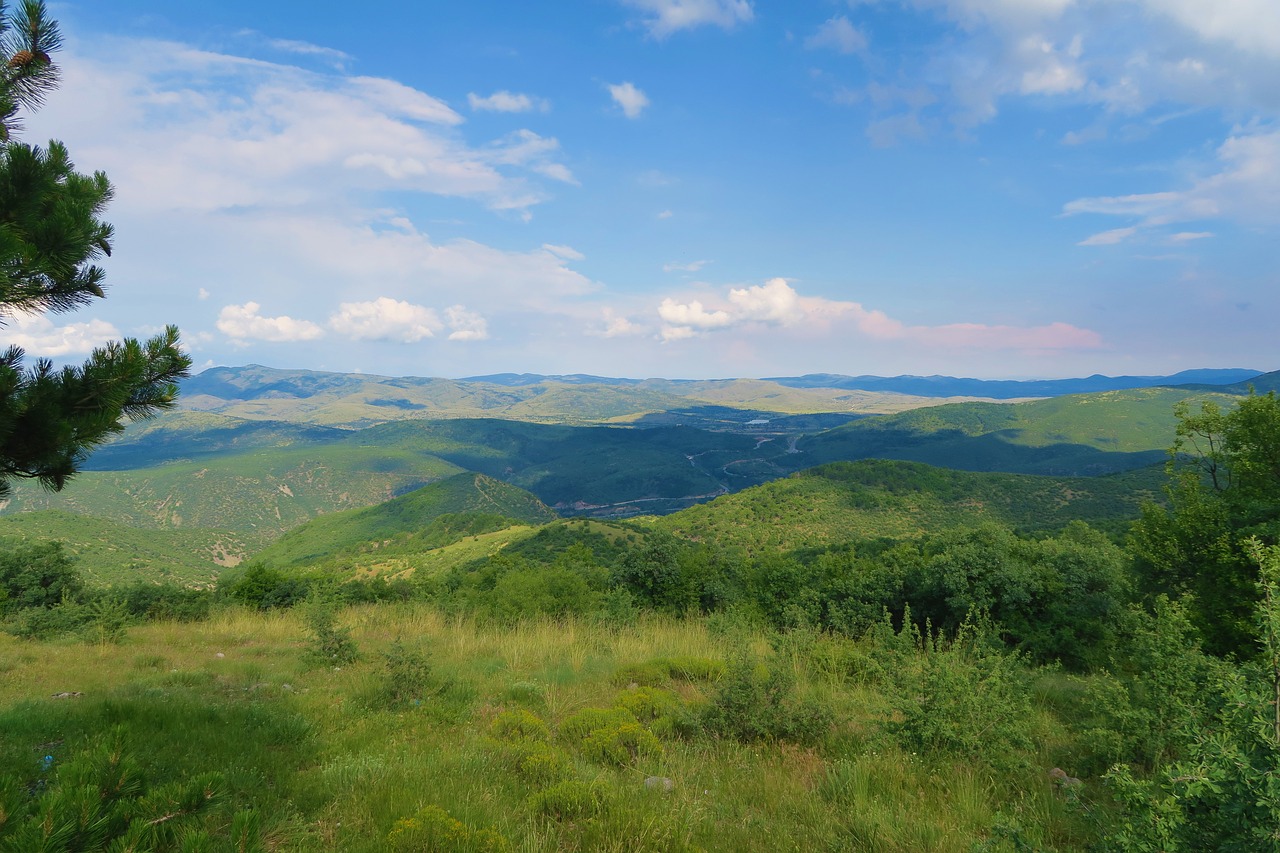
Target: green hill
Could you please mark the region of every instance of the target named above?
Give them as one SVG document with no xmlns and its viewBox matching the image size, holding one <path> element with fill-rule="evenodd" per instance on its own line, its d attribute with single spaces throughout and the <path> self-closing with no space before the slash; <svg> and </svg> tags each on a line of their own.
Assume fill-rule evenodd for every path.
<svg viewBox="0 0 1280 853">
<path fill-rule="evenodd" d="M 769 461 L 785 454 L 785 448 L 750 436 L 709 432 L 683 427 L 638 430 L 604 427 L 575 427 L 533 424 L 492 419 L 460 419 L 445 421 L 402 421 L 364 429 L 347 440 L 350 446 L 402 449 L 425 453 L 527 489 L 559 512 L 633 513 L 653 510 L 653 505 L 687 504 L 746 485 L 758 483 L 786 473 Z M 737 463 L 744 470 L 735 474 L 731 467 Z"/>
<path fill-rule="evenodd" d="M 511 521 L 538 524 L 553 520 L 556 514 L 528 492 L 481 474 L 464 472 L 430 484 L 375 506 L 335 513 L 317 518 L 292 530 L 255 557 L 265 563 L 277 565 L 294 565 L 311 563 L 351 551 L 370 551 L 395 545 L 397 551 L 423 551 L 449 544 L 466 535 L 494 532 L 484 527 L 508 526 Z M 508 521 L 499 525 L 492 524 L 497 517 Z M 449 524 L 435 523 L 443 518 L 448 518 Z"/>
<path fill-rule="evenodd" d="M 1162 461 L 1175 431 L 1174 404 L 1187 399 L 1213 399 L 1228 407 L 1239 397 L 1228 394 L 1181 388 L 1152 388 L 1069 396 L 1011 404 L 965 403 L 919 409 L 897 415 L 856 421 L 800 441 L 795 466 L 799 467 L 839 460 L 874 458 L 902 459 L 971 471 L 999 471 L 1065 476 L 1091 476 L 1135 469 Z"/>
<path fill-rule="evenodd" d="M 0 538 L 37 542 L 58 541 L 63 543 L 67 552 L 77 558 L 77 569 L 93 584 L 110 585 L 137 581 L 166 581 L 191 586 L 205 586 L 213 583 L 222 569 L 237 564 L 246 550 L 243 540 L 232 532 L 201 529 L 141 529 L 117 522 L 55 510 L 0 516 Z"/>
<path fill-rule="evenodd" d="M 904 461 L 870 460 L 827 464 L 664 517 L 647 520 L 652 527 L 686 538 L 745 548 L 752 552 L 828 547 L 860 538 L 901 537 L 994 521 L 1019 529 L 1054 529 L 1078 519 L 1103 525 L 1137 517 L 1142 501 L 1158 499 L 1165 474 L 1157 467 L 1107 477 L 1061 478 L 1017 474 L 964 472 Z"/>
<path fill-rule="evenodd" d="M 459 472 L 459 467 L 425 453 L 394 447 L 366 447 L 332 444 L 323 446 L 256 450 L 206 459 L 121 471 L 91 471 L 80 473 L 62 492 L 52 493 L 27 483 L 17 484 L 0 517 L 52 509 L 113 521 L 130 527 L 154 530 L 216 529 L 236 534 L 247 549 L 261 548 L 291 528 L 322 514 L 379 503 L 413 488 Z"/>
<path fill-rule="evenodd" d="M 259 449 L 316 446 L 340 440 L 347 436 L 346 431 L 324 427 L 275 421 L 247 420 L 205 412 L 169 411 L 145 420 L 130 423 L 122 434 L 93 452 L 84 466 L 84 470 L 123 470 L 150 466 L 175 461 L 190 461 Z"/>
</svg>

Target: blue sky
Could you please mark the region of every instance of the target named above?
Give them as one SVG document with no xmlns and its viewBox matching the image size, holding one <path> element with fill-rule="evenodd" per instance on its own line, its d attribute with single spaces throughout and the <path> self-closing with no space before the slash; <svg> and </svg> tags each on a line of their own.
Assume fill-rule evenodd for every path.
<svg viewBox="0 0 1280 853">
<path fill-rule="evenodd" d="M 52 358 L 75 361 L 101 340 L 178 323 L 198 367 L 246 363 L 397 375 L 462 376 L 504 371 L 702 378 L 827 372 L 1029 378 L 1128 373 L 1161 374 L 1197 366 L 1275 369 L 1280 308 L 1280 5 L 1272 0 L 1085 0 L 575 0 L 571 3 L 366 1 L 361 4 L 83 0 L 50 4 L 66 35 L 62 87 L 27 124 L 26 140 L 63 139 L 81 170 L 106 170 L 118 192 L 107 217 L 118 229 L 107 300 L 73 314 L 10 318 L 0 335 Z"/>
</svg>

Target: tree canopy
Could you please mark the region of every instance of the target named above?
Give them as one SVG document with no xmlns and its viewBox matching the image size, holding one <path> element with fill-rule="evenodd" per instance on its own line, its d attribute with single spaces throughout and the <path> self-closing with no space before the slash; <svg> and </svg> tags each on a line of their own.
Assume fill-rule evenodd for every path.
<svg viewBox="0 0 1280 853">
<path fill-rule="evenodd" d="M 44 0 L 25 0 L 12 11 L 0 0 L 0 331 L 19 313 L 72 311 L 104 296 L 104 270 L 94 262 L 111 253 L 112 227 L 100 218 L 114 193 L 105 173 L 78 174 L 65 146 L 53 140 L 44 148 L 18 141 L 22 111 L 37 109 L 59 81 L 58 69 L 49 56 L 62 45 L 57 23 L 49 19 Z M 8 492 L 13 478 L 33 478 L 54 489 L 61 489 L 95 446 L 123 429 L 123 420 L 147 417 L 173 404 L 177 396 L 177 380 L 187 375 L 191 359 L 180 349 L 178 330 L 172 326 L 144 343 L 130 337 L 95 349 L 84 365 L 56 368 L 50 360 L 40 358 L 27 368 L 23 348 L 12 344 L 0 352 L 0 499 Z"/>
<path fill-rule="evenodd" d="M 1257 560 L 1250 556 L 1245 543 L 1253 536 L 1265 544 L 1280 543 L 1280 399 L 1272 392 L 1265 395 L 1251 394 L 1228 412 L 1212 401 L 1203 402 L 1197 412 L 1185 403 L 1177 408 L 1178 426 L 1169 464 L 1172 479 L 1169 511 L 1149 506 L 1134 530 L 1134 549 L 1140 569 L 1153 590 L 1192 594 L 1194 598 L 1193 614 L 1210 648 L 1220 653 L 1245 652 L 1252 646 L 1252 621 L 1257 601 Z"/>
</svg>

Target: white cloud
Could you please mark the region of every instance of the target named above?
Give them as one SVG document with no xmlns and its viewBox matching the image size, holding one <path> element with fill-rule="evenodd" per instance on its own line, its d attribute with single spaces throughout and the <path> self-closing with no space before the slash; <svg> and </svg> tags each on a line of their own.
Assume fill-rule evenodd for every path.
<svg viewBox="0 0 1280 853">
<path fill-rule="evenodd" d="M 662 301 L 658 309 L 658 316 L 670 326 L 688 327 L 692 329 L 710 329 L 726 327 L 732 324 L 735 319 L 725 310 L 707 311 L 699 300 L 693 300 L 688 303 L 678 303 L 669 297 Z"/>
<path fill-rule="evenodd" d="M 423 306 L 383 297 L 372 301 L 355 303 L 342 303 L 336 313 L 329 318 L 329 327 L 339 334 L 355 340 L 378 340 L 411 343 L 433 336 L 444 327 L 435 312 Z"/>
<path fill-rule="evenodd" d="M 1094 234 L 1081 241 L 1076 245 L 1088 246 L 1114 245 L 1122 242 L 1137 233 L 1137 227 L 1124 227 L 1105 231 Z"/>
<path fill-rule="evenodd" d="M 1143 0 L 1144 5 L 1153 13 L 1167 15 L 1205 40 L 1221 41 L 1244 51 L 1280 57 L 1280 5 L 1271 0 L 1220 0 L 1210 3 L 1199 0 Z"/>
<path fill-rule="evenodd" d="M 352 59 L 350 55 L 338 49 L 317 45 L 308 42 L 288 39 L 269 39 L 267 43 L 271 47 L 277 50 L 298 55 L 318 57 L 327 61 L 336 67 L 341 67 Z"/>
<path fill-rule="evenodd" d="M 29 124 L 41 136 L 45 127 L 76 146 L 77 159 L 108 171 L 119 191 L 113 214 L 129 209 L 214 211 L 347 205 L 347 194 L 389 190 L 477 199 L 497 210 L 524 210 L 546 199 L 540 178 L 572 182 L 557 141 L 523 130 L 487 144 L 471 145 L 461 134 L 462 117 L 439 98 L 393 80 L 308 71 L 298 67 L 197 50 L 171 42 L 104 38 L 63 62 L 64 84 Z"/>
<path fill-rule="evenodd" d="M 485 340 L 489 337 L 486 319 L 477 312 L 468 310 L 464 305 L 455 305 L 446 309 L 445 313 L 447 322 L 452 331 L 448 336 L 448 340 L 467 341 L 476 341 Z"/>
<path fill-rule="evenodd" d="M 950 349 L 1042 351 L 1089 349 L 1101 346 L 1102 340 L 1096 332 L 1060 322 L 1030 327 L 961 323 L 932 326 L 911 326 L 858 303 L 802 296 L 783 278 L 773 278 L 762 285 L 730 289 L 720 305 L 705 305 L 699 298 L 683 303 L 668 297 L 658 307 L 657 314 L 663 322 L 659 337 L 665 342 L 689 339 L 702 334 L 740 327 L 778 327 L 798 330 L 809 340 L 822 335 L 855 333 L 878 341 L 903 341 L 918 345 Z"/>
<path fill-rule="evenodd" d="M 275 317 L 264 317 L 257 314 L 261 307 L 257 302 L 250 301 L 242 305 L 228 305 L 221 310 L 216 327 L 231 339 L 238 341 L 293 342 L 311 340 L 321 337 L 323 333 L 321 327 L 309 321 L 295 319 L 286 315 Z"/>
<path fill-rule="evenodd" d="M 809 49 L 831 49 L 843 54 L 851 54 L 865 50 L 868 44 L 866 36 L 852 25 L 846 16 L 836 16 L 823 23 L 816 32 L 805 40 L 805 47 Z"/>
<path fill-rule="evenodd" d="M 568 261 L 579 261 L 585 259 L 585 255 L 569 246 L 543 243 L 542 248 L 558 258 Z"/>
<path fill-rule="evenodd" d="M 642 23 L 655 38 L 664 38 L 680 30 L 706 25 L 714 25 L 728 30 L 741 23 L 748 23 L 755 17 L 750 0 L 622 0 L 625 4 L 646 13 Z"/>
<path fill-rule="evenodd" d="M 664 264 L 662 268 L 664 272 L 670 273 L 675 271 L 690 272 L 696 272 L 700 270 L 710 262 L 706 260 L 697 260 L 690 262 L 681 264 L 675 263 Z"/>
<path fill-rule="evenodd" d="M 1177 243 L 1184 243 L 1213 237 L 1215 235 L 1211 232 L 1180 232 L 1172 235 L 1168 238 L 1170 242 Z"/>
<path fill-rule="evenodd" d="M 668 209 L 659 212 L 656 216 L 657 219 L 662 220 L 671 218 L 674 215 L 672 211 Z"/>
<path fill-rule="evenodd" d="M 644 334 L 648 329 L 644 326 L 637 323 L 625 316 L 616 313 L 613 309 L 607 307 L 602 310 L 604 325 L 602 329 L 590 330 L 588 334 L 606 338 L 629 337 Z"/>
<path fill-rule="evenodd" d="M 624 82 L 620 84 L 609 84 L 607 87 L 614 102 L 620 107 L 627 118 L 636 119 L 650 103 L 648 97 L 630 82 Z"/>
<path fill-rule="evenodd" d="M 1243 129 L 1227 139 L 1217 150 L 1217 171 L 1205 177 L 1193 178 L 1187 188 L 1151 193 L 1077 199 L 1064 206 L 1064 214 L 1098 214 L 1133 218 L 1139 220 L 1132 228 L 1115 230 L 1151 229 L 1175 223 L 1225 218 L 1253 225 L 1280 226 L 1280 209 L 1274 201 L 1280 194 L 1280 130 Z"/>
<path fill-rule="evenodd" d="M 0 326 L 6 346 L 15 345 L 22 348 L 32 357 L 49 358 L 71 355 L 86 355 L 107 342 L 121 338 L 121 333 L 111 323 L 96 319 L 57 326 L 46 315 L 29 313 L 17 313 L 10 316 L 0 316 Z"/>
<path fill-rule="evenodd" d="M 198 299 L 202 301 L 206 300 L 210 297 L 210 293 L 205 287 L 199 287 L 197 293 Z"/>
<path fill-rule="evenodd" d="M 537 98 L 521 93 L 514 93 L 504 90 L 500 90 L 488 96 L 480 96 L 474 93 L 468 93 L 468 100 L 470 107 L 473 111 L 486 111 L 516 113 L 538 111 L 547 112 L 550 108 L 549 102 L 541 98 Z"/>
</svg>

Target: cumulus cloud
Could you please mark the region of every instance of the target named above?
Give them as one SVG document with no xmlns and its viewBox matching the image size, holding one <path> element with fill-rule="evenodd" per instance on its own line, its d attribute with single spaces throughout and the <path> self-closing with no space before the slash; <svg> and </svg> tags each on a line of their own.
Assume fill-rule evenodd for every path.
<svg viewBox="0 0 1280 853">
<path fill-rule="evenodd" d="M 846 16 L 836 16 L 823 23 L 816 32 L 805 40 L 805 47 L 809 49 L 831 49 L 843 54 L 852 54 L 865 50 L 868 44 L 866 36 L 852 25 Z"/>
<path fill-rule="evenodd" d="M 476 341 L 485 340 L 489 338 L 487 321 L 480 313 L 469 310 L 464 305 L 455 305 L 445 309 L 446 320 L 451 331 L 448 336 L 448 340 L 465 341 Z"/>
<path fill-rule="evenodd" d="M 728 30 L 741 23 L 749 23 L 754 17 L 752 4 L 747 0 L 622 0 L 625 4 L 644 13 L 642 23 L 655 38 L 664 38 L 680 30 L 706 25 L 713 25 Z"/>
<path fill-rule="evenodd" d="M 470 107 L 473 111 L 490 111 L 495 112 L 518 113 L 537 111 L 547 112 L 551 107 L 547 100 L 530 96 L 526 94 L 514 93 L 504 90 L 500 90 L 488 96 L 481 96 L 474 93 L 468 93 L 468 100 Z"/>
<path fill-rule="evenodd" d="M 613 100 L 622 110 L 625 116 L 630 119 L 638 118 L 645 108 L 649 106 L 650 102 L 647 96 L 630 82 L 624 82 L 619 84 L 611 84 L 607 86 Z"/>
<path fill-rule="evenodd" d="M 54 358 L 71 355 L 85 355 L 109 341 L 117 339 L 122 335 L 111 323 L 96 319 L 57 326 L 43 314 L 18 313 L 10 316 L 0 316 L 0 325 L 6 345 L 15 345 L 22 348 L 32 357 Z"/>
<path fill-rule="evenodd" d="M 337 312 L 329 318 L 329 327 L 339 334 L 355 340 L 376 340 L 412 343 L 432 336 L 444 326 L 434 311 L 419 305 L 384 297 L 372 301 L 353 303 L 342 303 Z"/>
<path fill-rule="evenodd" d="M 802 296 L 783 278 L 774 278 L 761 285 L 730 289 L 719 304 L 705 304 L 699 299 L 683 302 L 665 297 L 656 312 L 663 324 L 659 337 L 665 342 L 677 341 L 716 331 L 749 326 L 802 328 L 808 336 L 852 331 L 875 340 L 898 340 L 925 346 L 958 349 L 1042 351 L 1097 348 L 1103 344 L 1098 333 L 1062 322 L 1030 327 L 961 323 L 932 326 L 908 325 L 879 310 L 865 308 L 861 303 Z"/>
<path fill-rule="evenodd" d="M 312 340 L 320 337 L 324 334 L 321 327 L 309 321 L 295 319 L 286 315 L 275 317 L 265 317 L 258 314 L 261 307 L 259 303 L 251 301 L 241 305 L 228 305 L 221 310 L 216 325 L 221 332 L 235 341 L 293 342 Z"/>
</svg>

